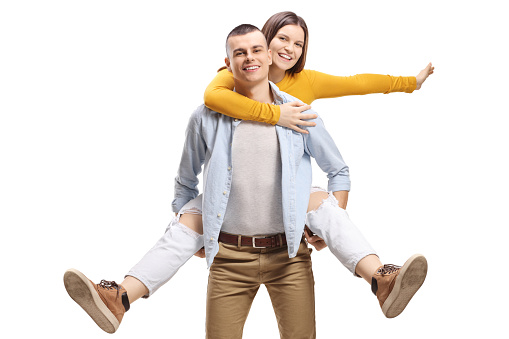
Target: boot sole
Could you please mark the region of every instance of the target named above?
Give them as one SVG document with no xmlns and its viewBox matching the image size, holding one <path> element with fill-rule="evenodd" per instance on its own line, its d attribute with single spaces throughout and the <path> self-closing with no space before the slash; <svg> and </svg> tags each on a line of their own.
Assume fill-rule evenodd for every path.
<svg viewBox="0 0 509 339">
<path fill-rule="evenodd" d="M 64 275 L 64 285 L 70 297 L 87 312 L 87 313 L 101 329 L 108 333 L 114 333 L 118 328 L 120 324 L 116 317 L 108 308 L 101 299 L 94 286 L 82 273 L 74 269 L 68 269 Z"/>
<path fill-rule="evenodd" d="M 427 271 L 427 260 L 423 255 L 417 254 L 409 258 L 402 267 L 399 274 L 396 279 L 393 289 L 382 306 L 382 311 L 387 318 L 393 318 L 401 314 L 409 302 L 422 285 L 426 277 Z"/>
</svg>

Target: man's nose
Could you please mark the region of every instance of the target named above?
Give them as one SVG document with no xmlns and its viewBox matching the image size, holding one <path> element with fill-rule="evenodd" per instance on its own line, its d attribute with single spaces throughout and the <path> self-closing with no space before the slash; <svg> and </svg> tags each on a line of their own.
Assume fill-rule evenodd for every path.
<svg viewBox="0 0 509 339">
<path fill-rule="evenodd" d="M 249 60 L 254 60 L 253 54 L 251 52 L 247 52 L 246 55 L 246 59 Z"/>
</svg>

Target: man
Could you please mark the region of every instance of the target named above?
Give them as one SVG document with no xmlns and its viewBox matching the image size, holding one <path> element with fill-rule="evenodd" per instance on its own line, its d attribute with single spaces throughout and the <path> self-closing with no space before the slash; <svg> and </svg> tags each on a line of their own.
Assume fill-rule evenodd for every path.
<svg viewBox="0 0 509 339">
<path fill-rule="evenodd" d="M 282 338 L 315 338 L 313 280 L 308 250 L 302 240 L 308 205 L 311 182 L 311 170 L 310 157 L 313 156 L 329 178 L 329 189 L 338 200 L 344 200 L 350 185 L 347 167 L 319 117 L 309 134 L 300 134 L 284 128 L 247 121 L 238 121 L 210 110 L 203 105 L 192 116 L 187 129 L 186 140 L 175 188 L 174 211 L 180 211 L 183 205 L 197 196 L 198 174 L 205 163 L 203 199 L 203 230 L 206 259 L 210 269 L 207 304 L 207 338 L 239 338 L 252 301 L 260 284 L 265 284 L 272 301 Z M 281 103 L 295 100 L 268 82 L 268 69 L 272 59 L 263 34 L 253 25 L 240 25 L 228 35 L 226 66 L 234 74 L 236 92 L 255 100 L 267 103 Z M 275 247 L 258 248 L 257 241 L 270 243 Z M 324 208 L 333 209 L 330 202 Z M 276 234 L 270 238 L 262 235 Z M 321 236 L 331 239 L 326 233 Z"/>
<path fill-rule="evenodd" d="M 318 154 L 317 161 L 329 172 L 332 191 L 347 191 L 350 187 L 348 168 L 319 120 L 315 131 L 304 136 L 287 129 L 249 121 L 239 121 L 211 111 L 202 105 L 191 117 L 187 130 L 184 151 L 176 180 L 174 210 L 178 211 L 197 194 L 198 174 L 205 163 L 203 198 L 203 228 L 206 259 L 210 270 L 207 297 L 207 317 L 206 326 L 207 338 L 241 338 L 244 323 L 258 287 L 263 283 L 270 294 L 282 338 L 315 338 L 314 295 L 314 284 L 309 253 L 302 239 L 311 183 L 310 154 Z M 268 73 L 272 58 L 263 35 L 255 26 L 241 25 L 231 32 L 227 41 L 227 67 L 234 74 L 236 92 L 258 101 L 270 103 L 288 101 L 290 97 L 281 93 L 269 84 Z M 277 246 L 260 248 L 263 244 L 257 244 L 257 240 Z M 256 246 L 241 246 L 244 241 Z M 262 237 L 267 234 L 275 236 Z"/>
<path fill-rule="evenodd" d="M 207 337 L 212 338 L 237 338 L 242 336 L 242 329 L 252 301 L 260 284 L 264 283 L 271 296 L 282 338 L 311 338 L 315 337 L 313 278 L 308 250 L 302 240 L 305 221 L 314 226 L 312 230 L 326 240 L 334 254 L 355 241 L 354 261 L 374 252 L 354 228 L 350 227 L 344 213 L 337 205 L 338 201 L 345 202 L 350 185 L 347 167 L 320 119 L 316 119 L 316 125 L 309 134 L 298 134 L 288 129 L 245 121 L 241 122 L 209 110 L 202 105 L 191 117 L 186 135 L 186 141 L 177 178 L 173 208 L 177 212 L 203 210 L 203 238 L 200 234 L 201 217 L 194 218 L 187 213 L 173 221 L 166 234 L 130 273 L 122 285 L 104 281 L 97 285 L 92 284 L 78 271 L 69 269 L 64 278 L 69 294 L 87 311 L 101 328 L 109 332 L 116 330 L 129 303 L 141 296 L 152 293 L 173 275 L 180 266 L 204 244 L 207 261 L 210 271 L 207 305 Z M 279 103 L 296 100 L 268 83 L 268 67 L 272 60 L 264 37 L 256 27 L 242 24 L 231 32 L 227 40 L 227 66 L 234 75 L 236 91 L 255 100 Z M 412 259 L 412 265 L 404 266 L 405 274 L 401 274 L 399 268 L 389 266 L 381 268 L 373 286 L 382 306 L 390 309 L 394 306 L 398 315 L 422 283 L 425 275 L 425 258 L 417 257 Z M 329 190 L 335 192 L 320 207 L 321 213 L 307 213 L 311 180 L 310 156 L 314 156 L 329 178 Z M 193 207 L 188 205 L 197 196 L 198 174 L 205 163 L 203 203 Z M 399 275 L 419 278 L 405 293 L 393 293 L 405 287 L 395 279 Z M 338 219 L 350 233 L 347 238 L 339 236 L 334 227 Z M 136 291 L 129 278 L 135 279 L 142 288 Z M 276 234 L 266 237 L 261 235 Z"/>
</svg>

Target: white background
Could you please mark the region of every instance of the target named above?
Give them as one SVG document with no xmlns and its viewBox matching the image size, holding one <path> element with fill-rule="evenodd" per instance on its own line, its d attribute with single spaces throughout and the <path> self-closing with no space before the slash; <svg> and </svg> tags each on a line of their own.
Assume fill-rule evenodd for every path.
<svg viewBox="0 0 509 339">
<path fill-rule="evenodd" d="M 223 62 L 225 36 L 236 24 L 251 23 L 261 27 L 271 14 L 290 9 L 305 19 L 311 32 L 306 68 L 337 75 L 368 73 L 415 75 L 431 61 L 437 69 L 420 91 L 320 100 L 311 105 L 320 113 L 350 167 L 353 184 L 347 211 L 386 263 L 402 264 L 412 253 L 424 253 L 428 257 L 429 271 L 426 282 L 402 315 L 394 319 L 385 319 L 367 283 L 354 277 L 326 250 L 313 253 L 318 338 L 438 338 L 472 336 L 499 338 L 506 336 L 508 272 L 505 229 L 508 225 L 507 104 L 507 19 L 500 1 L 412 1 L 295 1 L 276 6 L 274 1 L 186 1 L 173 4 L 169 1 L 2 1 L 0 8 L 0 223 L 2 337 L 100 338 L 107 337 L 66 294 L 62 281 L 63 271 L 74 266 L 96 281 L 103 279 L 121 281 L 124 275 L 161 236 L 172 215 L 173 180 L 179 161 L 187 118 L 201 102 L 204 89 Z M 167 285 L 149 299 L 137 301 L 126 315 L 115 338 L 203 338 L 207 269 L 203 259 L 192 258 Z M 261 288 L 247 321 L 244 338 L 278 338 L 277 324 L 265 289 Z M 316 168 L 314 182 L 325 186 L 325 176 Z"/>
</svg>

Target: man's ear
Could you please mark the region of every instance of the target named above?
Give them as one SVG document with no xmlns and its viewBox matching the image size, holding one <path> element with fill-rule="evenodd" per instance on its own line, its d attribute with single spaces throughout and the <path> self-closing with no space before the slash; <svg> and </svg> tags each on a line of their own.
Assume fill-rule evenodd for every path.
<svg viewBox="0 0 509 339">
<path fill-rule="evenodd" d="M 268 59 L 269 63 L 267 64 L 271 65 L 272 63 L 272 51 L 270 50 L 268 50 Z"/>
<path fill-rule="evenodd" d="M 228 57 L 225 57 L 225 63 L 228 71 L 232 72 L 230 65 L 230 61 Z"/>
</svg>

